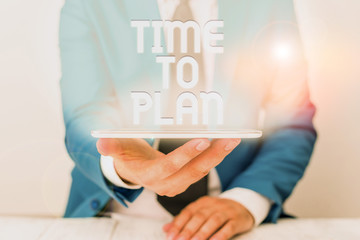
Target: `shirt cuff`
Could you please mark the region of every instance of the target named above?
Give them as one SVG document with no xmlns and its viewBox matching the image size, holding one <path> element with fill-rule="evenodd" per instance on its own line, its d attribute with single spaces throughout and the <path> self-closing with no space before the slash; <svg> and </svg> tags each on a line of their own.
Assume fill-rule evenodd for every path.
<svg viewBox="0 0 360 240">
<path fill-rule="evenodd" d="M 272 205 L 272 201 L 264 196 L 252 190 L 244 188 L 235 188 L 225 191 L 219 195 L 220 198 L 224 198 L 232 200 L 237 202 L 243 205 L 252 215 L 255 221 L 254 226 L 255 227 L 259 225 L 264 221 L 270 210 Z"/>
<path fill-rule="evenodd" d="M 118 187 L 120 187 L 128 189 L 140 189 L 141 187 L 140 185 L 128 184 L 123 181 L 116 172 L 114 165 L 114 161 L 112 157 L 110 156 L 101 156 L 100 161 L 101 170 L 106 179 L 114 185 Z"/>
</svg>

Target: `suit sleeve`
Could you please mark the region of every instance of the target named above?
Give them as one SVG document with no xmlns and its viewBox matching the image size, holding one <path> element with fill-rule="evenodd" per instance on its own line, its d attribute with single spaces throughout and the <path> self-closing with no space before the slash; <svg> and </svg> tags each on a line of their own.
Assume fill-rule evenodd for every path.
<svg viewBox="0 0 360 240">
<path fill-rule="evenodd" d="M 141 193 L 142 189 L 136 190 L 115 187 L 104 178 L 100 166 L 100 155 L 97 151 L 96 144 L 96 139 L 92 138 L 90 134 L 91 130 L 100 129 L 115 129 L 121 126 L 121 117 L 119 111 L 117 96 L 114 90 L 113 80 L 107 68 L 106 62 L 102 53 L 100 44 L 88 18 L 81 0 L 67 0 L 61 12 L 60 33 L 60 44 L 62 71 L 61 86 L 63 110 L 66 129 L 65 143 L 69 154 L 75 163 L 77 168 L 90 180 L 110 196 L 125 205 L 124 200 L 132 201 Z"/>
<path fill-rule="evenodd" d="M 290 25 L 280 23 L 278 25 L 274 24 L 274 30 L 271 36 L 271 39 L 287 40 L 286 44 L 290 47 L 290 54 L 288 58 L 284 59 L 273 59 L 273 63 L 271 71 L 273 75 L 269 85 L 266 98 L 263 105 L 265 111 L 264 130 L 264 137 L 261 142 L 259 150 L 250 166 L 233 180 L 228 189 L 239 187 L 251 189 L 270 199 L 273 203 L 272 207 L 265 221 L 268 222 L 276 222 L 279 217 L 282 213 L 282 204 L 292 192 L 295 186 L 302 176 L 309 162 L 317 135 L 312 122 L 315 111 L 315 107 L 310 100 L 307 78 L 307 69 L 305 60 L 302 49 L 299 33 L 295 23 L 293 27 L 287 27 Z M 289 8 L 287 14 L 289 14 Z"/>
</svg>

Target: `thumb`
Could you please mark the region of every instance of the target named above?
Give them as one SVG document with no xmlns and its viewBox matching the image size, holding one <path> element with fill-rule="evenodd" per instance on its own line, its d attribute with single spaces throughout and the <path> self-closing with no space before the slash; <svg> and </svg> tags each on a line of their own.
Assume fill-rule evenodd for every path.
<svg viewBox="0 0 360 240">
<path fill-rule="evenodd" d="M 98 151 L 101 155 L 106 156 L 119 157 L 124 155 L 134 154 L 137 156 L 142 156 L 148 158 L 153 158 L 156 156 L 152 156 L 155 154 L 153 148 L 143 139 L 118 139 L 102 138 L 97 141 L 97 147 Z"/>
<path fill-rule="evenodd" d="M 120 139 L 112 139 L 106 138 L 102 138 L 98 140 L 96 145 L 99 153 L 104 156 L 117 156 L 121 154 L 124 150 L 124 145 Z"/>
</svg>

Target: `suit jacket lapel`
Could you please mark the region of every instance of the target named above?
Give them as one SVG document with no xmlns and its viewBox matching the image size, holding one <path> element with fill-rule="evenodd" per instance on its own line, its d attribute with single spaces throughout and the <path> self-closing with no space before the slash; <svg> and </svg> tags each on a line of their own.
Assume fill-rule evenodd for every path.
<svg viewBox="0 0 360 240">
<path fill-rule="evenodd" d="M 129 24 L 131 20 L 161 20 L 161 18 L 158 6 L 157 0 L 116 0 L 121 1 L 126 13 Z M 153 54 L 149 48 L 152 44 L 153 36 L 153 32 L 149 29 L 145 31 L 145 43 L 146 45 L 144 54 L 141 54 L 141 59 L 146 62 L 146 69 L 142 69 L 148 73 L 147 77 L 154 89 L 158 89 L 159 86 L 161 86 L 161 75 L 162 71 L 161 64 L 156 63 L 156 55 L 158 54 Z M 128 34 L 136 34 L 135 29 L 131 29 L 134 30 Z"/>
</svg>

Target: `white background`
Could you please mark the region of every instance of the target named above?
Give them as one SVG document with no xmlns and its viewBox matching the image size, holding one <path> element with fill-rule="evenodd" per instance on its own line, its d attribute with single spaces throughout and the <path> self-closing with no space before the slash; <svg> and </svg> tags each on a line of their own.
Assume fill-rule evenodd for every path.
<svg viewBox="0 0 360 240">
<path fill-rule="evenodd" d="M 19 215 L 56 216 L 62 215 L 66 202 L 70 183 L 70 170 L 73 164 L 66 153 L 63 142 L 64 132 L 61 109 L 59 87 L 60 71 L 58 43 L 59 12 L 64 0 L 0 0 L 0 162 L 0 215 Z M 313 99 L 318 109 L 315 121 L 319 136 L 312 162 L 305 175 L 286 205 L 286 209 L 291 213 L 305 217 L 360 217 L 360 149 L 359 145 L 360 131 L 360 0 L 297 0 L 297 9 L 310 69 L 310 85 Z"/>
</svg>

